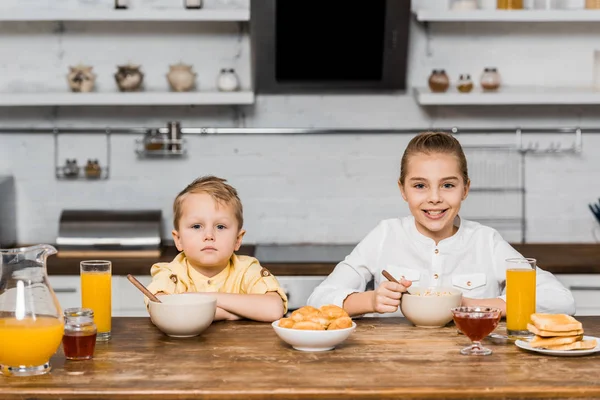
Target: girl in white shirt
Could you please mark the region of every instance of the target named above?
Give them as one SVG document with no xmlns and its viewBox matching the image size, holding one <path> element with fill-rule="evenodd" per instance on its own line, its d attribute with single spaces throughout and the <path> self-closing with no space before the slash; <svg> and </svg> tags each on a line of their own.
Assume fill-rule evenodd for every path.
<svg viewBox="0 0 600 400">
<path fill-rule="evenodd" d="M 425 132 L 413 137 L 402 156 L 400 176 L 398 183 L 403 199 L 407 202 L 412 216 L 381 221 L 311 294 L 307 304 L 317 307 L 326 304 L 334 304 L 342 307 L 352 316 L 374 313 L 391 313 L 401 315 L 399 308 L 402 295 L 411 284 L 422 286 L 453 286 L 463 291 L 463 306 L 475 305 L 497 307 L 506 313 L 505 292 L 506 258 L 523 257 L 505 241 L 496 230 L 478 223 L 461 219 L 458 214 L 463 200 L 468 196 L 470 184 L 466 159 L 460 143 L 450 134 L 439 132 Z M 572 294 L 550 273 L 537 267 L 536 272 L 536 312 L 575 314 L 575 306 Z M 384 269 L 400 280 L 400 284 L 387 281 L 380 273 Z M 374 278 L 375 290 L 365 291 L 367 284 Z"/>
</svg>

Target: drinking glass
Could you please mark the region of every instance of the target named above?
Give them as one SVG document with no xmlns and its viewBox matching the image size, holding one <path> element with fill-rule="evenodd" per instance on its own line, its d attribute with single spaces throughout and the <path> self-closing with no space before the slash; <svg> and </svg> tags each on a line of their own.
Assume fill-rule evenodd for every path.
<svg viewBox="0 0 600 400">
<path fill-rule="evenodd" d="M 106 341 L 110 339 L 111 335 L 111 310 L 112 306 L 111 297 L 111 279 L 112 265 L 110 261 L 102 260 L 87 260 L 80 263 L 80 267 L 82 302 L 82 307 L 92 309 L 94 314 L 94 319 L 97 329 L 96 341 Z"/>
<path fill-rule="evenodd" d="M 508 336 L 515 338 L 527 338 L 533 335 L 527 328 L 527 324 L 531 322 L 530 315 L 535 313 L 536 305 L 536 260 L 531 258 L 511 258 L 506 260 L 506 324 Z"/>
<path fill-rule="evenodd" d="M 501 311 L 499 308 L 487 307 L 457 307 L 451 309 L 453 316 L 454 322 L 461 332 L 471 340 L 472 344 L 462 349 L 460 353 L 464 355 L 488 355 L 492 354 L 492 350 L 482 346 L 481 341 L 496 328 L 500 321 L 501 317 Z"/>
</svg>

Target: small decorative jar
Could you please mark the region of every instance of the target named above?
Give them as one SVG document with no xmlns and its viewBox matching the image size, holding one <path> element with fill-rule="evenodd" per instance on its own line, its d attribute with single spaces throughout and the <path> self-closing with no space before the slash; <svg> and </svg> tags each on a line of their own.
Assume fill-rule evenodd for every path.
<svg viewBox="0 0 600 400">
<path fill-rule="evenodd" d="M 63 339 L 62 340 L 63 348 L 66 359 L 71 360 L 87 360 L 92 359 L 95 347 L 97 333 L 97 329 L 93 319 L 93 310 L 88 308 L 69 308 L 64 311 L 65 322 Z"/>
<path fill-rule="evenodd" d="M 510 10 L 519 10 L 523 9 L 523 0 L 497 0 L 497 9 Z"/>
<path fill-rule="evenodd" d="M 500 86 L 501 82 L 500 76 L 496 68 L 487 67 L 489 68 L 485 68 L 480 80 L 481 87 L 485 91 L 493 91 L 497 90 Z"/>
<path fill-rule="evenodd" d="M 173 65 L 170 65 L 170 69 L 166 76 L 170 86 L 173 91 L 180 92 L 185 92 L 189 91 L 195 87 L 196 73 L 192 71 L 192 65 L 188 65 L 181 63 Z"/>
<path fill-rule="evenodd" d="M 234 69 L 228 69 L 224 68 L 221 69 L 217 79 L 217 86 L 220 91 L 234 91 L 238 90 L 240 85 L 239 83 L 239 79 Z"/>
<path fill-rule="evenodd" d="M 586 0 L 585 4 L 585 8 L 588 9 L 600 9 L 600 0 Z"/>
<path fill-rule="evenodd" d="M 186 9 L 198 9 L 202 8 L 203 2 L 202 0 L 184 0 L 184 5 Z"/>
<path fill-rule="evenodd" d="M 443 69 L 438 70 L 434 69 L 429 77 L 428 82 L 429 87 L 431 91 L 437 93 L 446 92 L 450 84 L 448 76 Z"/>
<path fill-rule="evenodd" d="M 452 0 L 450 7 L 451 10 L 475 10 L 478 8 L 476 0 Z"/>
<path fill-rule="evenodd" d="M 99 164 L 98 160 L 94 160 L 88 159 L 87 163 L 85 167 L 85 172 L 86 178 L 91 179 L 97 179 L 101 177 L 102 168 L 99 165 Z"/>
<path fill-rule="evenodd" d="M 76 159 L 66 159 L 65 164 L 62 168 L 63 174 L 66 178 L 70 178 L 73 179 L 78 177 L 80 169 L 77 163 Z"/>
<path fill-rule="evenodd" d="M 69 72 L 67 78 L 70 89 L 74 92 L 89 92 L 93 91 L 96 79 L 96 75 L 92 71 L 93 67 L 80 64 L 76 66 L 69 66 Z"/>
<path fill-rule="evenodd" d="M 128 0 L 114 0 L 114 8 L 117 9 L 127 9 L 128 7 Z"/>
<path fill-rule="evenodd" d="M 462 74 L 459 76 L 459 80 L 457 83 L 457 90 L 462 93 L 468 93 L 472 91 L 473 87 L 473 83 L 471 78 L 469 74 Z"/>
<path fill-rule="evenodd" d="M 138 65 L 128 64 L 126 65 L 117 66 L 118 70 L 115 74 L 115 79 L 117 84 L 120 91 L 125 92 L 130 92 L 139 90 L 142 86 L 144 75 L 140 70 L 140 66 Z"/>
<path fill-rule="evenodd" d="M 165 149 L 165 145 L 167 144 L 168 138 L 165 134 L 161 134 L 158 129 L 152 129 L 145 134 L 144 141 L 144 146 L 145 150 L 150 151 L 154 151 L 161 150 Z"/>
</svg>

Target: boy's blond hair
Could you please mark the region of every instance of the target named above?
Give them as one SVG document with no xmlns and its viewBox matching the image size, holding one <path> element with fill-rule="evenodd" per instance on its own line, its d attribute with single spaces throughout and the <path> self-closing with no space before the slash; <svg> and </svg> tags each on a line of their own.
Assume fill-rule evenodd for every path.
<svg viewBox="0 0 600 400">
<path fill-rule="evenodd" d="M 235 188 L 225 182 L 228 182 L 224 179 L 213 176 L 203 176 L 195 180 L 179 193 L 175 199 L 173 205 L 173 222 L 175 230 L 179 230 L 179 221 L 181 217 L 182 209 L 182 202 L 189 193 L 205 193 L 211 196 L 217 203 L 232 206 L 238 225 L 238 229 L 241 229 L 243 225 L 243 209 L 241 201 Z"/>
<path fill-rule="evenodd" d="M 451 154 L 457 158 L 459 168 L 465 185 L 469 181 L 467 161 L 461 145 L 458 140 L 448 133 L 440 132 L 427 131 L 419 134 L 412 138 L 406 148 L 401 160 L 401 168 L 399 181 L 403 186 L 405 180 L 408 167 L 409 158 L 413 155 L 420 153 L 428 154 L 437 153 Z"/>
</svg>

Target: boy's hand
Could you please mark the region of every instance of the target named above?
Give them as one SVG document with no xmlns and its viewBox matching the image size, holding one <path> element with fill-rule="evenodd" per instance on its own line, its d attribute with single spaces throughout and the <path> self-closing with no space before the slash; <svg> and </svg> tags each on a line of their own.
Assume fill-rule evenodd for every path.
<svg viewBox="0 0 600 400">
<path fill-rule="evenodd" d="M 398 283 L 387 281 L 382 282 L 376 290 L 374 290 L 372 299 L 374 311 L 380 313 L 391 313 L 397 311 L 401 300 L 402 294 L 407 291 L 407 288 L 411 286 L 412 282 L 405 279 L 403 279 Z"/>
</svg>

